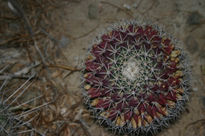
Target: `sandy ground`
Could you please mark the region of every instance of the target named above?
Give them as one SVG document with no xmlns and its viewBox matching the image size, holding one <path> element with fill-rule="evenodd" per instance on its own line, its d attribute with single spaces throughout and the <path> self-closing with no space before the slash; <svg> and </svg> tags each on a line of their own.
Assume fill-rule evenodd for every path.
<svg viewBox="0 0 205 136">
<path fill-rule="evenodd" d="M 171 34 L 183 43 L 183 48 L 189 53 L 190 59 L 190 63 L 192 70 L 192 78 L 193 90 L 190 96 L 190 100 L 187 105 L 186 110 L 178 120 L 167 129 L 158 134 L 158 136 L 205 136 L 205 124 L 200 124 L 202 119 L 205 119 L 205 40 L 205 0 L 125 0 L 95 0 L 73 0 L 60 9 L 57 10 L 52 17 L 53 21 L 57 20 L 56 26 L 51 29 L 51 34 L 63 43 L 61 47 L 65 56 L 67 65 L 75 67 L 82 68 L 82 64 L 88 49 L 91 45 L 94 38 L 107 27 L 122 20 L 127 20 L 144 18 L 162 25 L 167 32 Z M 71 105 L 76 103 L 82 99 L 82 90 L 80 87 L 81 72 L 76 72 L 65 78 L 58 81 L 66 87 L 66 91 L 70 96 L 75 95 L 75 98 L 69 98 L 69 103 L 66 105 Z M 86 124 L 88 131 L 91 136 L 112 136 L 113 134 L 109 133 L 102 127 L 96 124 L 88 114 L 82 117 Z M 81 111 L 87 110 L 81 102 L 77 107 L 78 110 L 77 115 Z M 78 133 L 71 129 L 71 132 Z M 86 134 L 80 133 L 83 136 Z"/>
</svg>

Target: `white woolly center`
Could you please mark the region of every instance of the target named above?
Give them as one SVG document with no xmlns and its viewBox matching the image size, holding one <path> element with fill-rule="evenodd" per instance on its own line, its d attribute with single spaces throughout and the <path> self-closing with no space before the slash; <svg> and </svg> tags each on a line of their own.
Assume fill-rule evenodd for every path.
<svg viewBox="0 0 205 136">
<path fill-rule="evenodd" d="M 134 58 L 130 58 L 127 62 L 124 62 L 124 67 L 122 71 L 122 75 L 128 79 L 132 81 L 136 80 L 136 79 L 138 75 L 140 70 L 139 65 Z"/>
</svg>

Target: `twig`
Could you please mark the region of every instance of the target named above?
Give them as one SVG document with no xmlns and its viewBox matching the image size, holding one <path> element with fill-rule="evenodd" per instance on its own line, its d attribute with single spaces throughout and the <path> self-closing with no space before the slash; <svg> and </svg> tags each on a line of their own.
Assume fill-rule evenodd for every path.
<svg viewBox="0 0 205 136">
<path fill-rule="evenodd" d="M 88 125 L 86 124 L 84 120 L 80 118 L 80 119 L 76 121 L 81 124 L 82 127 L 85 132 L 86 135 L 88 136 L 92 136 L 88 129 L 89 129 Z"/>
<path fill-rule="evenodd" d="M 9 74 L 5 75 L 0 75 L 0 81 L 3 80 L 17 79 L 29 79 L 30 75 L 26 76 L 22 75 L 23 76 L 17 76 L 12 74 Z M 35 77 L 36 78 L 38 79 L 38 77 Z M 33 77 L 33 78 L 34 78 L 34 77 Z"/>
<path fill-rule="evenodd" d="M 184 129 L 185 131 L 183 131 L 183 136 L 185 136 L 185 132 L 189 127 L 193 125 L 197 125 L 195 124 L 200 123 L 205 124 L 205 119 L 202 119 L 198 120 L 188 124 L 189 125 L 186 125 Z"/>
<path fill-rule="evenodd" d="M 205 20 L 200 21 L 200 24 L 194 26 L 194 27 L 189 31 L 192 32 L 198 28 L 205 24 Z"/>
<path fill-rule="evenodd" d="M 133 15 L 131 13 L 124 9 L 116 5 L 106 1 L 102 1 L 99 3 L 106 4 L 107 4 L 120 10 L 121 11 L 122 11 L 130 17 L 134 18 L 133 17 Z"/>
<path fill-rule="evenodd" d="M 12 36 L 14 35 L 9 36 L 13 38 L 10 38 L 1 42 L 0 41 L 0 46 L 6 45 L 11 42 L 15 41 L 15 43 L 29 41 L 33 41 L 33 39 L 31 39 L 29 34 L 22 34 L 20 35 L 16 35 Z M 36 36 L 40 35 L 40 33 L 35 33 L 34 36 Z M 37 37 L 36 39 L 38 39 Z"/>
<path fill-rule="evenodd" d="M 138 6 L 139 8 L 143 0 L 140 0 L 136 6 L 135 7 L 137 10 Z"/>
<path fill-rule="evenodd" d="M 205 119 L 201 119 L 196 121 L 195 121 L 189 124 L 185 127 L 185 130 L 189 127 L 198 123 L 205 123 Z"/>
<path fill-rule="evenodd" d="M 0 75 L 1 74 L 9 67 L 9 64 L 7 64 L 7 65 L 3 67 L 0 71 Z"/>
<path fill-rule="evenodd" d="M 57 65 L 50 64 L 46 66 L 48 67 L 59 68 L 67 70 L 74 72 L 77 71 L 81 71 L 81 69 L 74 68 L 69 66 L 64 65 L 60 65 L 56 64 Z"/>
<path fill-rule="evenodd" d="M 69 72 L 64 75 L 66 76 L 63 76 L 63 79 L 67 78 L 69 76 L 75 72 L 76 71 L 69 71 Z"/>
<path fill-rule="evenodd" d="M 27 29 L 31 37 L 34 42 L 34 46 L 38 53 L 41 59 L 43 64 L 45 65 L 46 64 L 45 59 L 38 46 L 34 38 L 34 34 L 31 26 L 28 19 L 25 14 L 23 10 L 20 6 L 18 2 L 15 0 L 9 0 L 8 3 L 8 5 L 11 10 L 12 11 L 23 19 L 26 27 L 27 27 Z"/>
<path fill-rule="evenodd" d="M 45 134 L 43 134 L 39 131 L 35 129 L 32 128 L 33 132 L 34 131 L 41 136 L 45 136 Z M 31 127 L 29 121 L 27 125 L 26 123 L 25 126 L 31 129 Z M 14 119 L 20 122 L 21 121 L 17 118 Z"/>
<path fill-rule="evenodd" d="M 6 74 L 0 75 L 0 80 L 13 79 L 11 78 L 24 79 L 29 79 L 30 75 L 26 75 L 27 73 L 31 71 L 31 69 L 40 65 L 40 63 L 39 62 L 35 62 L 35 63 L 30 65 L 30 66 L 24 68 L 12 74 L 8 73 Z M 1 71 L 0 74 L 2 73 Z M 34 78 L 33 76 L 32 78 Z"/>
<path fill-rule="evenodd" d="M 13 18 L 15 17 L 4 16 L 0 16 L 0 19 L 5 20 L 15 20 L 19 18 L 17 17 Z"/>
<path fill-rule="evenodd" d="M 151 0 L 153 1 L 150 7 L 140 14 L 144 14 L 143 15 L 148 11 L 152 9 L 156 1 L 155 0 Z"/>
<path fill-rule="evenodd" d="M 25 15 L 25 14 L 19 3 L 15 0 L 8 0 L 8 6 L 14 14 L 20 17 L 24 20 L 25 25 L 27 28 L 30 34 L 34 33 L 32 31 L 32 30 L 31 26 L 26 16 Z"/>
<path fill-rule="evenodd" d="M 20 38 L 14 37 L 16 38 L 11 38 L 4 41 L 0 42 L 0 45 L 4 45 L 12 41 L 18 40 Z"/>
<path fill-rule="evenodd" d="M 48 35 L 48 38 L 56 44 L 61 45 L 63 44 L 59 41 L 60 40 L 55 39 L 52 35 L 47 32 L 42 28 L 40 28 L 41 33 L 42 31 L 47 37 Z M 68 61 L 62 50 L 58 45 L 57 47 L 66 61 L 68 62 Z M 75 39 L 73 37 L 70 38 Z"/>
<path fill-rule="evenodd" d="M 45 59 L 38 46 L 36 41 L 33 39 L 34 43 L 34 46 L 38 53 L 41 59 L 43 64 L 46 65 L 46 63 Z"/>
<path fill-rule="evenodd" d="M 77 37 L 74 37 L 74 39 L 79 39 L 84 37 L 88 35 L 94 31 L 97 30 L 95 29 L 99 27 L 99 22 L 95 27 L 86 33 L 81 35 Z"/>
<path fill-rule="evenodd" d="M 31 66 L 26 67 L 21 70 L 14 73 L 14 75 L 18 76 L 27 74 L 31 69 L 40 65 L 40 62 L 36 62 L 30 65 Z"/>
<path fill-rule="evenodd" d="M 40 28 L 40 31 L 46 35 L 46 37 L 47 35 L 49 39 L 55 43 L 56 43 L 61 45 L 62 43 L 58 40 L 56 39 L 51 35 L 47 32 L 44 30 L 46 29 Z"/>
</svg>

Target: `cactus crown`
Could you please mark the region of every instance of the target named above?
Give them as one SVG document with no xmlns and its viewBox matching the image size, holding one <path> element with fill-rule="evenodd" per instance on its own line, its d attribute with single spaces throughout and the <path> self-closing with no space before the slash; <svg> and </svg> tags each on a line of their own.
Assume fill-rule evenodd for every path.
<svg viewBox="0 0 205 136">
<path fill-rule="evenodd" d="M 86 103 L 97 119 L 102 124 L 107 125 L 109 129 L 113 130 L 118 133 L 139 135 L 144 134 L 154 134 L 162 128 L 167 126 L 169 121 L 174 120 L 181 112 L 188 98 L 189 89 L 188 70 L 185 63 L 186 58 L 182 50 L 176 46 L 176 42 L 162 31 L 156 26 L 147 24 L 140 24 L 136 22 L 129 22 L 127 23 L 118 25 L 100 36 L 97 42 L 93 45 L 87 58 L 85 63 L 84 76 L 84 83 Z"/>
</svg>

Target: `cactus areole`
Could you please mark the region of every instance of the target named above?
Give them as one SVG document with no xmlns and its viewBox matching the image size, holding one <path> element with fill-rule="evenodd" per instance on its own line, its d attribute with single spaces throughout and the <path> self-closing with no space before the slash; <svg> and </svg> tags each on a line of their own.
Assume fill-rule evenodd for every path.
<svg viewBox="0 0 205 136">
<path fill-rule="evenodd" d="M 177 118 L 183 109 L 188 97 L 189 90 L 188 71 L 186 65 L 185 56 L 182 49 L 177 46 L 177 42 L 168 36 L 161 30 L 157 26 L 145 24 L 141 25 L 135 22 L 128 22 L 130 23 L 119 24 L 97 38 L 97 42 L 93 44 L 89 54 L 85 62 L 85 67 L 83 74 L 84 83 L 83 84 L 86 103 L 98 122 L 105 125 L 108 129 L 112 130 L 116 133 L 125 134 L 130 134 L 138 136 L 144 134 L 152 135 L 157 133 L 162 128 L 167 127 L 170 122 Z"/>
</svg>

